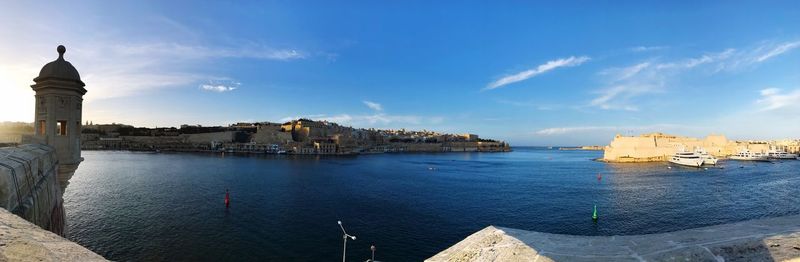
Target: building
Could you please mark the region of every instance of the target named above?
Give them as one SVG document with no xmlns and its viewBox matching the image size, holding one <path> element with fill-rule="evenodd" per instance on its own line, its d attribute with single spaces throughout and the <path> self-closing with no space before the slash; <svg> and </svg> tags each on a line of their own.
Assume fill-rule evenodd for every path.
<svg viewBox="0 0 800 262">
<path fill-rule="evenodd" d="M 82 98 L 86 93 L 85 84 L 81 80 L 77 69 L 69 62 L 64 59 L 66 48 L 61 45 L 56 48 L 59 56 L 56 60 L 45 65 L 40 71 L 39 76 L 34 79 L 35 84 L 31 86 L 35 93 L 35 100 L 34 133 L 31 141 L 48 145 L 55 149 L 59 164 L 59 180 L 63 192 L 67 185 L 70 178 L 83 160 L 81 156 L 81 132 Z"/>
</svg>

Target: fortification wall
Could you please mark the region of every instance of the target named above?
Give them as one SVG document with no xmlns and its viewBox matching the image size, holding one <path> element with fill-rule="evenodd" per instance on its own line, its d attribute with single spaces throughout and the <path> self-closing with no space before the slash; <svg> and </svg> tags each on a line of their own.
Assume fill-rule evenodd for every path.
<svg viewBox="0 0 800 262">
<path fill-rule="evenodd" d="M 282 144 L 293 139 L 290 132 L 282 132 L 280 126 L 259 126 L 256 133 L 255 133 L 252 138 L 254 142 L 262 144 Z"/>
<path fill-rule="evenodd" d="M 608 146 L 604 147 L 604 153 L 603 160 L 610 162 L 640 162 L 665 161 L 677 151 L 681 149 L 689 150 L 702 149 L 706 150 L 708 153 L 717 157 L 726 157 L 737 153 L 745 149 L 755 152 L 766 152 L 770 149 L 770 144 L 760 144 L 744 142 L 739 142 L 728 140 L 725 136 L 717 135 L 710 135 L 703 139 L 668 135 L 657 133 L 638 136 L 625 136 L 617 135 L 614 139 Z"/>
<path fill-rule="evenodd" d="M 62 193 L 58 180 L 58 163 L 55 151 L 52 147 L 38 144 L 27 144 L 14 147 L 0 148 L 0 206 L 14 214 L 42 228 L 61 235 L 64 231 L 64 215 Z"/>
<path fill-rule="evenodd" d="M 194 134 L 187 134 L 181 135 L 185 137 L 187 142 L 198 144 L 208 144 L 212 142 L 223 143 L 230 143 L 234 141 L 235 137 L 235 131 L 227 131 L 225 132 L 204 133 Z"/>
</svg>

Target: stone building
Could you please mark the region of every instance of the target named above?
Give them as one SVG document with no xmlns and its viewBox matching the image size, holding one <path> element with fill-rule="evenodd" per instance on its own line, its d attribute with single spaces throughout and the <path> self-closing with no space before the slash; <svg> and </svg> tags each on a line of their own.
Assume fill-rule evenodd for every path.
<svg viewBox="0 0 800 262">
<path fill-rule="evenodd" d="M 59 162 L 58 166 L 59 178 L 62 191 L 66 188 L 68 181 L 83 160 L 81 156 L 81 133 L 82 97 L 87 92 L 78 72 L 72 64 L 64 59 L 66 48 L 59 45 L 57 49 L 59 56 L 56 60 L 45 65 L 41 70 L 39 76 L 34 79 L 35 84 L 31 86 L 35 93 L 36 102 L 35 111 L 34 132 L 31 142 L 48 145 L 54 148 Z"/>
</svg>

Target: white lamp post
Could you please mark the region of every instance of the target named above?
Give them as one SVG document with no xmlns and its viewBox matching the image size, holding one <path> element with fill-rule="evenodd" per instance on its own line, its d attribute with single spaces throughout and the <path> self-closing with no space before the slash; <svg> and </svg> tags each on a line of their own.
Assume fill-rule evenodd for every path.
<svg viewBox="0 0 800 262">
<path fill-rule="evenodd" d="M 338 221 L 338 224 L 343 232 L 343 253 L 342 262 L 346 262 L 346 243 L 348 238 L 350 238 L 353 240 L 357 239 L 356 238 L 356 236 L 348 235 L 342 225 L 342 221 Z"/>
</svg>

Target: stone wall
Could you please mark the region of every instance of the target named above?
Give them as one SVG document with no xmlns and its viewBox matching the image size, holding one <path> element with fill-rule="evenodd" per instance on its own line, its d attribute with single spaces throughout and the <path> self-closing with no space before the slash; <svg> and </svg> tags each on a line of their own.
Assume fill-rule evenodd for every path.
<svg viewBox="0 0 800 262">
<path fill-rule="evenodd" d="M 291 132 L 285 132 L 281 131 L 281 126 L 275 125 L 264 125 L 258 127 L 256 133 L 252 136 L 252 141 L 261 144 L 276 144 L 281 145 L 289 141 L 292 141 L 292 137 Z"/>
<path fill-rule="evenodd" d="M 613 236 L 587 236 L 554 234 L 490 226 L 471 235 L 458 243 L 426 260 L 430 262 L 485 261 L 666 261 L 800 261 L 800 215 L 761 219 L 658 234 Z"/>
<path fill-rule="evenodd" d="M 185 134 L 181 136 L 185 136 L 187 142 L 195 144 L 210 144 L 211 142 L 222 143 L 227 143 L 234 142 L 236 133 L 235 131 L 227 131 L 225 132 L 204 133 L 194 134 Z"/>
<path fill-rule="evenodd" d="M 62 193 L 58 179 L 58 162 L 54 149 L 48 146 L 37 144 L 26 144 L 15 147 L 0 148 L 0 206 L 14 214 L 42 228 L 58 234 L 63 234 L 64 224 L 64 215 Z"/>
<path fill-rule="evenodd" d="M 73 242 L 67 240 L 51 232 L 46 231 L 27 221 L 3 209 L 0 209 L 0 261 L 84 261 L 88 262 L 95 261 L 106 261 L 103 257 Z"/>
</svg>

